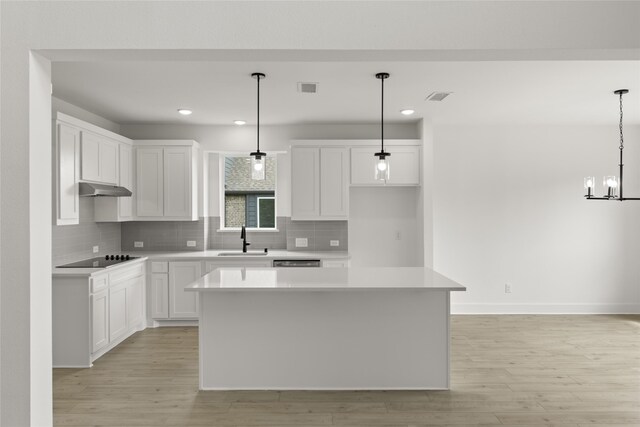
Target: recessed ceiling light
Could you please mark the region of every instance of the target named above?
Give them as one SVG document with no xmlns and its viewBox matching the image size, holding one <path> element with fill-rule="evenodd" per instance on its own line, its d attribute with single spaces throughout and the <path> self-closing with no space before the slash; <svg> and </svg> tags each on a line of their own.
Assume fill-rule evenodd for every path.
<svg viewBox="0 0 640 427">
<path fill-rule="evenodd" d="M 242 120 L 236 120 L 235 119 L 234 124 L 239 125 L 245 125 L 246 123 L 246 121 Z"/>
<path fill-rule="evenodd" d="M 188 109 L 178 109 L 177 111 L 182 115 L 189 116 L 187 115 L 191 115 L 193 111 Z"/>
<path fill-rule="evenodd" d="M 415 113 L 415 110 L 411 109 L 404 109 L 399 112 L 404 115 L 411 115 Z"/>
</svg>

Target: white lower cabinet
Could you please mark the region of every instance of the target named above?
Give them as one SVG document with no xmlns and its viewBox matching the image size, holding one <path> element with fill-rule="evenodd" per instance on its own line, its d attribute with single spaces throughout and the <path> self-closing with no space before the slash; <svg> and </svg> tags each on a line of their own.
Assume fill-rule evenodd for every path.
<svg viewBox="0 0 640 427">
<path fill-rule="evenodd" d="M 150 305 L 151 311 L 151 317 L 155 319 L 169 319 L 169 286 L 168 273 L 152 273 L 151 278 L 151 301 Z"/>
<path fill-rule="evenodd" d="M 342 268 L 349 267 L 349 263 L 350 264 L 348 259 L 325 259 L 327 260 L 322 260 L 322 264 L 321 262 L 323 268 Z"/>
<path fill-rule="evenodd" d="M 127 295 L 126 282 L 117 286 L 111 287 L 109 290 L 109 338 L 111 342 L 116 339 L 126 332 L 127 328 L 127 304 L 126 293 Z"/>
<path fill-rule="evenodd" d="M 174 319 L 198 319 L 198 292 L 185 292 L 185 287 L 197 280 L 202 276 L 201 271 L 201 261 L 188 261 L 183 262 L 169 262 L 169 318 Z"/>
<path fill-rule="evenodd" d="M 151 290 L 151 299 L 150 306 L 152 318 L 156 320 L 189 320 L 198 318 L 198 298 L 197 293 L 188 292 L 184 290 L 186 286 L 199 279 L 202 275 L 202 261 L 176 261 L 174 262 L 151 262 L 151 269 L 152 273 L 150 282 Z"/>
<path fill-rule="evenodd" d="M 139 324 L 143 321 L 144 313 L 144 286 L 145 280 L 144 276 L 140 276 L 132 279 L 129 285 L 126 289 L 127 313 L 127 326 L 129 329 Z"/>
<path fill-rule="evenodd" d="M 53 367 L 90 367 L 94 361 L 135 332 L 144 328 L 144 305 L 145 263 L 142 259 L 132 265 L 115 267 L 106 271 L 88 277 L 80 275 L 53 276 L 52 307 L 53 333 Z"/>
<path fill-rule="evenodd" d="M 94 353 L 106 346 L 109 342 L 109 309 L 108 298 L 109 294 L 108 290 L 104 290 L 104 291 L 91 295 L 91 309 L 92 331 L 92 353 Z"/>
<path fill-rule="evenodd" d="M 225 261 L 205 261 L 205 274 L 211 272 L 217 268 L 226 267 L 272 267 L 272 260 L 253 260 L 249 261 L 241 260 L 227 260 Z"/>
</svg>

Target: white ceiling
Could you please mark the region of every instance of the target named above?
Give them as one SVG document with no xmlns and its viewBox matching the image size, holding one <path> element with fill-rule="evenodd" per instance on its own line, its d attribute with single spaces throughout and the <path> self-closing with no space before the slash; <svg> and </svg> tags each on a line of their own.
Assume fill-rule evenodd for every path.
<svg viewBox="0 0 640 427">
<path fill-rule="evenodd" d="M 264 72 L 268 77 L 261 81 L 261 124 L 338 123 L 363 123 L 380 121 L 380 81 L 374 78 L 375 72 L 388 71 L 392 76 L 385 82 L 385 120 L 391 122 L 409 122 L 425 117 L 442 124 L 480 124 L 571 123 L 610 124 L 618 121 L 618 101 L 611 91 L 625 87 L 631 91 L 625 98 L 625 124 L 640 124 L 640 61 L 543 61 L 425 62 L 166 62 L 159 61 L 125 62 L 54 62 L 52 69 L 55 96 L 118 123 L 176 123 L 229 125 L 238 118 L 255 124 L 256 106 L 256 81 L 249 76 L 253 72 Z M 318 94 L 297 93 L 297 82 L 319 82 Z M 425 101 L 425 97 L 433 91 L 454 92 L 441 103 Z M 175 112 L 179 108 L 193 109 L 193 115 L 184 118 Z M 416 109 L 416 115 L 405 117 L 398 112 L 403 108 Z"/>
</svg>

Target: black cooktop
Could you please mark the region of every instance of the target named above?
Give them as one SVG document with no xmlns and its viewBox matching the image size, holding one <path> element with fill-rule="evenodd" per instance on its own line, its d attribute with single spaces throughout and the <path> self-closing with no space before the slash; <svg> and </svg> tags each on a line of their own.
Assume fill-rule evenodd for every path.
<svg viewBox="0 0 640 427">
<path fill-rule="evenodd" d="M 140 257 L 135 257 L 128 255 L 104 255 L 106 256 L 93 258 L 72 263 L 64 265 L 58 266 L 58 268 L 105 268 L 125 262 L 132 260 L 138 259 Z"/>
</svg>

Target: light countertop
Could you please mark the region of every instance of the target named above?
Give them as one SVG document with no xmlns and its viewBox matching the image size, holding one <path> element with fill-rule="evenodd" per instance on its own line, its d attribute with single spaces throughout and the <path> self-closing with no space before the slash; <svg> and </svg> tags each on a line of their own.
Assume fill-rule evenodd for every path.
<svg viewBox="0 0 640 427">
<path fill-rule="evenodd" d="M 442 275 L 428 268 L 416 267 L 362 268 L 246 268 L 234 267 L 215 269 L 184 289 L 188 291 L 208 292 L 212 291 L 275 290 L 325 290 L 356 289 L 360 290 L 373 289 L 414 289 L 460 291 L 466 291 L 465 287 Z"/>
<path fill-rule="evenodd" d="M 54 277 L 65 276 L 89 276 L 112 271 L 123 266 L 130 266 L 134 262 L 150 260 L 151 261 L 230 261 L 245 260 L 249 261 L 264 260 L 271 261 L 275 259 L 299 260 L 302 259 L 318 259 L 322 260 L 333 259 L 350 259 L 349 252 L 339 251 L 300 251 L 270 250 L 267 255 L 245 255 L 219 256 L 220 253 L 236 252 L 241 253 L 241 250 L 207 250 L 205 251 L 177 251 L 169 252 L 137 251 L 121 251 L 123 253 L 142 258 L 105 268 L 64 268 L 52 267 L 52 274 Z M 260 251 L 248 251 L 252 254 Z"/>
<path fill-rule="evenodd" d="M 240 260 L 244 259 L 249 260 L 300 259 L 346 259 L 350 258 L 349 253 L 344 251 L 298 251 L 276 250 L 269 250 L 267 255 L 241 255 L 241 250 L 206 250 L 204 251 L 182 251 L 166 252 L 124 251 L 134 256 L 143 256 L 147 257 L 152 261 L 187 260 L 205 260 L 209 261 Z M 238 252 L 238 255 L 230 256 L 219 256 L 220 253 L 228 253 L 231 252 Z M 249 253 L 258 253 L 262 251 L 249 250 Z"/>
<path fill-rule="evenodd" d="M 137 254 L 131 254 L 140 258 L 117 264 L 104 268 L 64 268 L 54 267 L 52 270 L 52 277 L 77 276 L 91 276 L 99 274 L 110 273 L 123 268 L 127 268 L 143 262 L 147 261 L 148 257 Z"/>
</svg>

